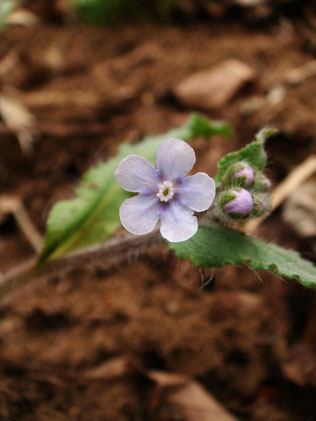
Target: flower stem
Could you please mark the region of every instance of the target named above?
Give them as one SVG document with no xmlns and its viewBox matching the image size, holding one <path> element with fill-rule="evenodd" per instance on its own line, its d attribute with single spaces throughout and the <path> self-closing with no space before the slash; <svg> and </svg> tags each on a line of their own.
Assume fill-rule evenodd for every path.
<svg viewBox="0 0 316 421">
<path fill-rule="evenodd" d="M 138 256 L 144 253 L 153 246 L 162 242 L 162 238 L 159 234 L 159 229 L 156 229 L 147 235 L 137 236 L 128 234 L 123 237 L 117 237 L 110 240 L 103 244 L 56 259 L 47 262 L 41 265 L 37 265 L 35 258 L 31 259 L 4 275 L 0 280 L 0 300 L 12 291 L 21 286 L 26 285 L 35 280 L 47 280 L 57 275 L 61 275 L 77 267 L 88 265 L 94 267 L 104 266 L 108 268 L 118 264 L 131 257 Z"/>
</svg>

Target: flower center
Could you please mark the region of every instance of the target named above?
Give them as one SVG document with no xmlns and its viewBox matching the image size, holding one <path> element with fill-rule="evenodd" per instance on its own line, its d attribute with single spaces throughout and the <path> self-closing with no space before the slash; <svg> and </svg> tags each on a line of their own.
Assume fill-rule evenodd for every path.
<svg viewBox="0 0 316 421">
<path fill-rule="evenodd" d="M 174 189 L 173 184 L 169 181 L 165 181 L 157 187 L 159 187 L 159 190 L 157 194 L 156 195 L 160 200 L 162 202 L 167 202 L 174 197 Z"/>
</svg>

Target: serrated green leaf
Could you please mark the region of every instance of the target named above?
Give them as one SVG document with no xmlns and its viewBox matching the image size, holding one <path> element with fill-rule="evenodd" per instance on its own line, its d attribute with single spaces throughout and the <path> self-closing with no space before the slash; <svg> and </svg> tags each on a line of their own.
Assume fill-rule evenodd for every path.
<svg viewBox="0 0 316 421">
<path fill-rule="evenodd" d="M 271 270 L 283 277 L 294 278 L 306 287 L 316 287 L 316 267 L 310 262 L 301 258 L 299 254 L 295 251 L 282 248 L 272 243 L 268 244 L 258 239 L 247 236 L 235 230 L 215 224 L 211 226 L 200 226 L 197 234 L 187 241 L 179 243 L 168 243 L 169 247 L 176 255 L 182 259 L 188 259 L 197 266 L 202 267 L 220 267 L 228 265 L 238 265 L 244 263 L 248 264 L 251 269 L 258 270 Z"/>
<path fill-rule="evenodd" d="M 73 251 L 87 247 L 102 242 L 120 227 L 119 214 L 119 209 L 123 201 L 131 195 L 122 189 L 115 180 L 114 173 L 117 166 L 122 159 L 130 154 L 137 154 L 143 156 L 154 163 L 157 149 L 161 142 L 170 137 L 176 137 L 186 141 L 201 136 L 209 137 L 214 134 L 225 135 L 231 133 L 227 123 L 212 122 L 198 114 L 193 114 L 186 124 L 177 129 L 172 130 L 167 133 L 157 136 L 146 137 L 136 145 L 126 142 L 122 144 L 116 157 L 110 159 L 105 163 L 99 163 L 84 175 L 81 182 L 76 191 L 76 195 L 74 199 L 57 203 L 51 210 L 47 223 L 47 232 L 44 246 L 39 259 L 40 264 L 49 258 L 55 258 Z"/>
<path fill-rule="evenodd" d="M 265 166 L 267 162 L 267 156 L 264 150 L 264 143 L 266 139 L 270 136 L 275 133 L 275 129 L 262 129 L 256 136 L 256 140 L 238 151 L 233 152 L 226 155 L 219 161 L 218 166 L 218 172 L 215 178 L 216 184 L 218 188 L 221 186 L 221 182 L 227 170 L 234 164 L 241 161 L 245 161 L 252 167 L 256 170 L 262 170 Z"/>
</svg>

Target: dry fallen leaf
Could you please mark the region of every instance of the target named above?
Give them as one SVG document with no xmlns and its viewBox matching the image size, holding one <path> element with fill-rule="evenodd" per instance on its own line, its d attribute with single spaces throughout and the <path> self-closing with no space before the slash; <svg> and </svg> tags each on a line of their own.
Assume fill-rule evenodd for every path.
<svg viewBox="0 0 316 421">
<path fill-rule="evenodd" d="M 170 373 L 159 371 L 146 370 L 142 367 L 138 366 L 126 356 L 122 356 L 109 360 L 97 367 L 84 372 L 84 377 L 90 379 L 101 379 L 109 381 L 132 373 L 137 374 L 146 378 L 153 384 L 152 396 L 147 403 L 151 411 L 158 411 L 164 405 L 173 407 L 180 416 L 182 421 L 237 421 L 237 419 L 227 412 L 203 387 L 186 375 L 175 373 Z"/>
<path fill-rule="evenodd" d="M 174 90 L 176 97 L 184 104 L 191 107 L 195 107 L 207 109 L 219 108 L 228 102 L 241 88 L 245 83 L 255 80 L 255 73 L 251 67 L 237 59 L 231 59 L 223 62 L 210 69 L 195 73 L 179 83 Z"/>
<path fill-rule="evenodd" d="M 33 143 L 37 136 L 37 131 L 35 127 L 36 122 L 35 118 L 27 108 L 16 98 L 6 95 L 1 94 L 0 97 L 0 114 L 4 122 L 16 135 L 20 144 L 21 149 L 25 153 L 29 153 L 32 149 Z"/>
<path fill-rule="evenodd" d="M 198 382 L 194 381 L 186 376 L 178 374 L 173 374 L 154 371 L 148 372 L 148 377 L 155 382 L 156 382 L 159 387 L 169 389 L 166 399 L 168 405 L 174 406 L 179 414 L 181 415 L 181 420 L 190 421 L 237 421 L 237 419 L 226 411 Z"/>
<path fill-rule="evenodd" d="M 272 211 L 282 204 L 285 200 L 293 196 L 296 192 L 300 192 L 302 188 L 303 183 L 316 172 L 316 155 L 311 155 L 304 161 L 292 170 L 288 176 L 272 191 L 271 196 L 272 203 L 271 207 L 271 211 Z M 251 220 L 244 226 L 243 231 L 248 234 L 252 234 L 266 218 L 269 214 L 264 215 L 264 216 Z"/>
<path fill-rule="evenodd" d="M 8 23 L 11 25 L 19 25 L 27 27 L 31 27 L 34 26 L 39 23 L 39 19 L 38 18 L 35 14 L 28 10 L 23 8 L 18 8 L 11 13 L 8 19 Z"/>
<path fill-rule="evenodd" d="M 119 356 L 121 357 L 116 357 L 108 360 L 102 364 L 94 368 L 89 369 L 84 372 L 84 377 L 91 379 L 95 379 L 112 380 L 116 378 L 121 377 L 128 374 L 131 370 L 131 363 L 128 358 L 124 356 Z"/>
<path fill-rule="evenodd" d="M 293 227 L 298 234 L 303 238 L 316 236 L 316 179 L 311 179 L 300 186 L 300 188 L 293 192 L 284 205 L 283 216 L 284 220 Z"/>
<path fill-rule="evenodd" d="M 282 368 L 285 375 L 289 379 L 296 384 L 302 387 L 307 385 L 316 386 L 316 367 L 315 346 L 301 342 L 296 345 L 293 349 L 289 351 L 287 360 L 282 364 Z"/>
</svg>

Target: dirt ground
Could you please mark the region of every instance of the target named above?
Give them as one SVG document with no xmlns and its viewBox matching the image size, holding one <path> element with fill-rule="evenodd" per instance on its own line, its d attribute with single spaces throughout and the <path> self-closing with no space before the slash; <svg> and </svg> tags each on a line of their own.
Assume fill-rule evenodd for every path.
<svg viewBox="0 0 316 421">
<path fill-rule="evenodd" d="M 0 419 L 28 421 L 99 420 L 200 420 L 199 416 L 188 419 L 181 408 L 170 403 L 167 392 L 149 378 L 149 370 L 184 374 L 197 381 L 224 407 L 240 420 L 269 421 L 311 421 L 315 418 L 316 359 L 314 351 L 316 335 L 315 299 L 313 293 L 290 280 L 285 281 L 270 273 L 255 273 L 245 267 L 231 267 L 201 271 L 171 255 L 161 244 L 139 258 L 132 258 L 118 266 L 80 267 L 62 277 L 53 277 L 46 282 L 36 282 L 12 292 L 0 305 Z M 266 145 L 270 159 L 267 172 L 275 185 L 310 154 L 316 151 L 316 118 L 315 74 L 294 83 L 287 82 L 290 72 L 313 60 L 314 50 L 302 35 L 298 22 L 285 19 L 263 25 L 247 25 L 237 21 L 188 23 L 171 26 L 127 26 L 109 29 L 80 26 L 43 24 L 33 28 L 11 28 L 1 35 L 0 54 L 8 69 L 1 72 L 1 92 L 18 97 L 36 117 L 40 136 L 28 154 L 23 153 L 15 136 L 0 121 L 0 193 L 20 197 L 41 234 L 45 232 L 45 222 L 51 206 L 59 200 L 71 197 L 81 174 L 97 161 L 113 155 L 120 142 L 127 139 L 136 141 L 146 134 L 162 133 L 183 123 L 192 110 L 179 102 L 173 93 L 174 86 L 194 72 L 208 68 L 226 59 L 237 58 L 255 70 L 255 78 L 219 109 L 202 110 L 209 118 L 229 120 L 235 132 L 234 140 L 215 138 L 208 143 L 199 139 L 194 143 L 198 157 L 197 168 L 215 176 L 217 160 L 225 153 L 246 144 L 262 126 L 274 125 L 281 133 Z M 0 221 L 0 268 L 3 274 L 35 254 L 21 233 L 12 216 L 5 216 Z M 306 258 L 315 259 L 310 242 L 301 238 L 285 223 L 277 209 L 255 233 L 262 238 L 301 251 Z M 125 361 L 126 367 L 113 375 L 106 368 L 110 361 Z M 210 277 L 210 282 L 201 289 L 203 282 Z"/>
</svg>

